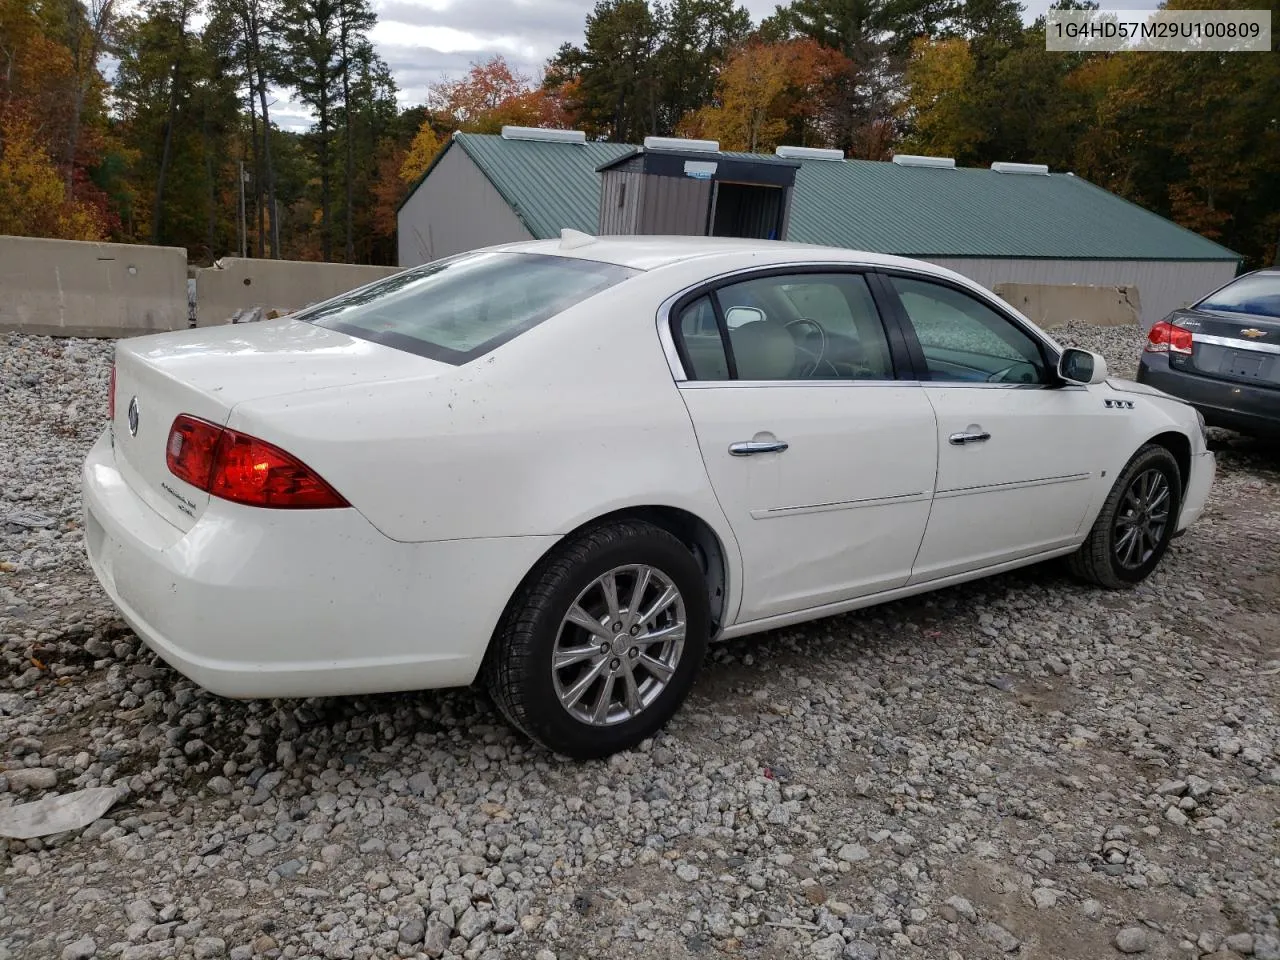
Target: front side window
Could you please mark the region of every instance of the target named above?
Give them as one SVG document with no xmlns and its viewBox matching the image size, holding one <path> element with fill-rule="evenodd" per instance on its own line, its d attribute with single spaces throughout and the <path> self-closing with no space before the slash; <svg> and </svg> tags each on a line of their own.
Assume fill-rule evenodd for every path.
<svg viewBox="0 0 1280 960">
<path fill-rule="evenodd" d="M 1280 272 L 1255 274 L 1243 277 L 1207 297 L 1196 305 L 1198 309 L 1253 315 L 1280 320 Z"/>
<path fill-rule="evenodd" d="M 967 293 L 937 283 L 891 275 L 888 280 L 897 293 L 922 349 L 931 380 L 942 381 L 1041 384 L 1047 382 L 1047 368 L 1039 343 L 1012 322 Z"/>
<path fill-rule="evenodd" d="M 719 303 L 728 337 L 728 352 L 721 342 L 710 295 L 694 301 L 680 314 L 678 327 L 694 379 L 729 379 L 729 363 L 740 381 L 823 380 L 886 380 L 895 377 L 887 337 L 865 278 L 859 274 L 831 274 L 807 273 L 753 278 L 719 288 L 713 295 Z"/>
<path fill-rule="evenodd" d="M 484 354 L 559 313 L 636 274 L 637 270 L 606 263 L 551 255 L 485 251 L 463 255 L 412 268 L 300 312 L 296 319 L 453 364 L 462 364 Z"/>
</svg>

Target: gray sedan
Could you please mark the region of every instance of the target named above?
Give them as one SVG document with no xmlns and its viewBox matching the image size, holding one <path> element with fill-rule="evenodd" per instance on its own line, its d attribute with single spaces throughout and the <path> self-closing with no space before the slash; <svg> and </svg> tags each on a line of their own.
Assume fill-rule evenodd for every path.
<svg viewBox="0 0 1280 960">
<path fill-rule="evenodd" d="M 1280 266 L 1243 275 L 1191 306 L 1175 311 L 1151 328 L 1136 378 L 1196 406 L 1207 423 L 1262 437 L 1280 438 Z"/>
</svg>

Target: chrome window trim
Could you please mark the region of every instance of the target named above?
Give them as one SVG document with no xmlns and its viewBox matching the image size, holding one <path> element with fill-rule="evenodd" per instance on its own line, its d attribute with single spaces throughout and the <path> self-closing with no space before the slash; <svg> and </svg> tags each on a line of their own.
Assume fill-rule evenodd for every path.
<svg viewBox="0 0 1280 960">
<path fill-rule="evenodd" d="M 789 268 L 808 270 L 816 268 L 829 269 L 833 272 L 895 274 L 918 278 L 927 282 L 940 282 L 963 288 L 964 292 L 1005 319 L 1042 346 L 1049 361 L 1050 374 L 1055 372 L 1063 349 L 1031 322 L 1010 313 L 1010 307 L 980 288 L 976 290 L 950 277 L 913 267 L 855 261 L 804 260 L 751 265 L 701 279 L 668 296 L 659 306 L 656 317 L 657 334 L 674 380 L 680 386 L 700 384 L 722 386 L 739 384 L 753 386 L 792 384 L 813 386 L 820 383 L 881 385 L 890 384 L 940 385 L 974 387 L 1062 389 L 1054 384 L 993 384 L 952 381 L 885 380 L 741 381 L 698 381 L 690 379 L 681 362 L 671 329 L 671 311 L 679 300 L 701 289 L 711 290 L 721 285 L 759 273 L 770 273 Z M 882 326 L 891 322 L 881 315 Z"/>
<path fill-rule="evenodd" d="M 709 380 L 703 381 L 685 380 L 676 382 L 680 390 L 744 388 L 768 388 L 772 389 L 825 387 L 832 388 L 871 387 L 926 387 L 934 389 L 988 389 L 1011 390 L 1087 390 L 1088 386 L 1081 384 L 1067 384 L 1063 385 L 987 382 L 896 380 L 872 380 L 799 379 L 791 380 L 748 381 L 740 380 Z"/>
<path fill-rule="evenodd" d="M 1271 354 L 1280 354 L 1280 343 L 1260 343 L 1256 341 L 1246 340 L 1207 334 L 1193 333 L 1193 343 L 1203 343 L 1251 352 Z"/>
</svg>

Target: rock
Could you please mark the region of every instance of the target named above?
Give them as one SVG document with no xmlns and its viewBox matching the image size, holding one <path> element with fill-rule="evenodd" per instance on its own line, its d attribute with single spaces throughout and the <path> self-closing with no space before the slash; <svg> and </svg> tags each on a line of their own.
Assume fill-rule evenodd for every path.
<svg viewBox="0 0 1280 960">
<path fill-rule="evenodd" d="M 201 937 L 194 941 L 193 947 L 196 960 L 212 960 L 226 956 L 226 944 L 224 940 L 214 937 Z"/>
<path fill-rule="evenodd" d="M 1170 806 L 1165 810 L 1164 817 L 1166 820 L 1175 826 L 1185 826 L 1188 822 L 1188 818 L 1184 812 L 1176 806 Z"/>
<path fill-rule="evenodd" d="M 865 941 L 855 940 L 846 945 L 844 953 L 845 960 L 878 960 L 880 952 L 878 947 Z"/>
<path fill-rule="evenodd" d="M 1156 793 L 1161 796 L 1170 796 L 1179 797 L 1186 793 L 1188 786 L 1187 782 L 1182 780 L 1168 780 L 1159 785 L 1156 790 Z"/>
<path fill-rule="evenodd" d="M 535 960 L 557 960 L 557 954 L 553 951 L 544 947 L 535 954 Z"/>
<path fill-rule="evenodd" d="M 696 882 L 700 876 L 700 872 L 699 868 L 690 864 L 681 864 L 675 871 L 678 878 L 685 882 L 690 883 Z"/>
<path fill-rule="evenodd" d="M 1092 921 L 1097 921 L 1102 918 L 1104 910 L 1103 906 L 1099 901 L 1092 899 L 1087 899 L 1080 904 L 1080 911 L 1084 917 Z"/>
<path fill-rule="evenodd" d="M 1227 937 L 1224 942 L 1225 947 L 1235 953 L 1245 956 L 1249 956 L 1254 954 L 1254 939 L 1252 933 L 1244 932 L 1231 935 Z"/>
<path fill-rule="evenodd" d="M 971 903 L 965 898 L 958 896 L 953 896 L 944 902 L 948 906 L 952 908 L 959 917 L 971 923 L 977 922 L 977 912 Z"/>
<path fill-rule="evenodd" d="M 125 909 L 125 915 L 131 922 L 136 923 L 144 922 L 150 924 L 155 922 L 158 918 L 157 912 L 152 904 L 146 900 L 136 900 L 129 903 Z"/>
<path fill-rule="evenodd" d="M 845 943 L 843 937 L 838 934 L 832 934 L 813 943 L 810 950 L 811 956 L 818 960 L 838 960 L 844 955 Z"/>
<path fill-rule="evenodd" d="M 1253 956 L 1258 960 L 1280 960 L 1280 939 L 1272 935 L 1259 935 L 1254 937 L 1253 948 Z"/>
<path fill-rule="evenodd" d="M 458 920 L 457 927 L 457 933 L 468 941 L 473 940 L 483 932 L 489 929 L 492 924 L 492 917 L 490 913 L 479 911 L 472 907 L 466 910 Z"/>
<path fill-rule="evenodd" d="M 55 770 L 43 767 L 10 769 L 5 772 L 10 791 L 18 792 L 29 790 L 46 790 L 53 789 L 57 784 L 57 774 Z"/>
<path fill-rule="evenodd" d="M 452 935 L 452 927 L 432 919 L 427 925 L 423 951 L 433 960 L 440 957 L 448 950 Z"/>
<path fill-rule="evenodd" d="M 431 776 L 426 772 L 420 772 L 409 777 L 407 783 L 408 790 L 413 794 L 430 798 L 436 796 L 437 789 Z"/>
<path fill-rule="evenodd" d="M 425 924 L 422 920 L 412 919 L 402 924 L 399 929 L 398 938 L 399 942 L 415 946 L 423 941 L 426 930 Z"/>
<path fill-rule="evenodd" d="M 1116 935 L 1113 941 L 1115 948 L 1124 954 L 1133 954 L 1145 952 L 1149 946 L 1149 936 L 1146 927 L 1132 926 L 1121 929 Z"/>
<path fill-rule="evenodd" d="M 1003 952 L 1008 953 L 1018 950 L 1021 944 L 1018 938 L 1002 926 L 993 922 L 988 922 L 979 926 L 978 933 L 981 938 Z"/>
<path fill-rule="evenodd" d="M 1058 900 L 1061 895 L 1059 891 L 1046 887 L 1037 887 L 1032 892 L 1032 897 L 1037 909 L 1050 909 L 1056 906 Z"/>
<path fill-rule="evenodd" d="M 863 861 L 870 857 L 870 851 L 865 847 L 858 844 L 849 843 L 842 846 L 838 852 L 837 856 L 839 860 L 850 863 L 855 863 Z"/>
<path fill-rule="evenodd" d="M 93 938 L 86 936 L 66 945 L 61 954 L 61 960 L 89 960 L 97 954 L 97 944 Z"/>
<path fill-rule="evenodd" d="M 222 776 L 214 776 L 208 783 L 209 789 L 215 794 L 223 796 L 229 795 L 233 792 L 234 788 L 230 780 Z"/>
</svg>

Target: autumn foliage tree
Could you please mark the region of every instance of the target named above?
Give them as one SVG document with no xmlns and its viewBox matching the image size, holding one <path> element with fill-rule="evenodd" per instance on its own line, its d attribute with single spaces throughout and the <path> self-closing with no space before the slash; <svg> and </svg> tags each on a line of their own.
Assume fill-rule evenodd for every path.
<svg viewBox="0 0 1280 960">
<path fill-rule="evenodd" d="M 678 127 L 682 134 L 719 140 L 723 150 L 771 151 L 792 132 L 800 145 L 825 145 L 831 141 L 831 131 L 824 127 L 836 82 L 851 71 L 851 64 L 843 55 L 808 38 L 775 43 L 749 42 L 732 55 L 718 76 L 713 103 L 687 115 Z"/>
</svg>

